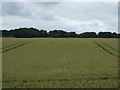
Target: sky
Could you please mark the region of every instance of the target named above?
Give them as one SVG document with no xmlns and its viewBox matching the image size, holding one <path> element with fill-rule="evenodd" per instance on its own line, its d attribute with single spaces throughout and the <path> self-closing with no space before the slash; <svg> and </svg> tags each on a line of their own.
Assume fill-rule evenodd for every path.
<svg viewBox="0 0 120 90">
<path fill-rule="evenodd" d="M 89 32 L 97 32 L 97 33 L 101 31 L 106 32 L 110 31 L 111 32 L 118 32 L 118 3 L 116 2 L 3 2 L 2 5 L 2 15 L 0 15 L 2 18 L 2 29 L 6 29 L 8 30 L 16 28 L 29 27 L 33 27 L 39 29 L 43 29 L 48 31 L 58 29 L 56 30 L 73 31 L 78 33 Z"/>
</svg>

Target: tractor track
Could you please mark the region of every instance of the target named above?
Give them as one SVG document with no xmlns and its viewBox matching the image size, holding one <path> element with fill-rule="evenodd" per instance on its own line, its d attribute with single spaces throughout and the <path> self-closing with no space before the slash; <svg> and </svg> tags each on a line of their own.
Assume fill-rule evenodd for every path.
<svg viewBox="0 0 120 90">
<path fill-rule="evenodd" d="M 117 57 L 120 57 L 120 56 L 113 53 L 109 51 L 100 44 L 97 42 L 93 42 L 100 47 L 105 51 L 110 54 Z"/>
<path fill-rule="evenodd" d="M 20 41 L 22 42 L 17 42 L 6 46 L 1 48 L 0 49 L 5 49 L 10 47 L 13 46 L 17 45 L 21 43 L 24 43 L 26 41 Z"/>
<path fill-rule="evenodd" d="M 120 51 L 114 48 L 103 42 L 102 42 L 104 45 L 112 49 L 113 50 L 118 52 L 119 54 L 120 52 Z"/>
<path fill-rule="evenodd" d="M 0 51 L 0 53 L 6 52 L 14 49 L 25 45 L 34 41 L 28 41 L 30 42 L 26 41 L 28 42 L 23 42 L 15 44 L 12 44 L 8 46 L 12 48 L 10 48 L 6 47 L 6 48 L 4 47 L 5 48 L 1 48 L 4 49 Z M 5 49 L 7 48 L 8 48 L 9 49 Z"/>
</svg>

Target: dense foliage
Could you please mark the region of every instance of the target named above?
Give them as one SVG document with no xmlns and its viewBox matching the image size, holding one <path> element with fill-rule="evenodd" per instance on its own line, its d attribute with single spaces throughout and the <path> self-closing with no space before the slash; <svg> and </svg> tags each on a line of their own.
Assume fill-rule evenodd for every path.
<svg viewBox="0 0 120 90">
<path fill-rule="evenodd" d="M 18 28 L 20 29 L 8 30 L 10 31 L 6 30 L 2 30 L 2 32 L 0 29 L 0 32 L 3 38 L 4 37 L 11 37 L 22 38 L 26 38 L 41 37 L 45 37 L 60 38 L 71 38 L 69 37 L 74 38 L 72 37 L 76 38 L 74 37 L 85 38 L 119 38 L 120 36 L 120 34 L 118 34 L 114 32 L 115 33 L 107 32 L 100 32 L 97 34 L 94 32 L 86 32 L 79 34 L 78 34 L 75 32 L 68 32 L 61 30 L 55 30 L 47 32 L 46 30 L 41 30 L 34 28 Z"/>
</svg>

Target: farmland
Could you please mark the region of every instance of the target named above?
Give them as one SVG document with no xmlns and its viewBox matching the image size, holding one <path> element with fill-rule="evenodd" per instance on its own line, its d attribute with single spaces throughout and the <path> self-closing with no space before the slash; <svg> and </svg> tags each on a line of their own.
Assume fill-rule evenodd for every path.
<svg viewBox="0 0 120 90">
<path fill-rule="evenodd" d="M 3 38 L 2 41 L 2 65 L 3 69 L 2 76 L 3 79 L 2 84 L 3 88 L 56 88 L 117 88 L 118 86 L 118 58 L 119 54 L 118 45 L 118 39 L 114 38 L 115 39 L 105 38 L 104 39 L 98 38 L 86 38 L 88 39 L 82 38 Z"/>
</svg>

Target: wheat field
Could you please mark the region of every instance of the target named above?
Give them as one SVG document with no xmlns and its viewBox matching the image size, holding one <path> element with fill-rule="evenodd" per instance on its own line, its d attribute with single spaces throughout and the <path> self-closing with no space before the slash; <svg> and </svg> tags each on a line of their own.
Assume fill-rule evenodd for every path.
<svg viewBox="0 0 120 90">
<path fill-rule="evenodd" d="M 2 52 L 1 50 L 2 56 L 2 79 L 3 77 L 2 86 L 4 88 L 117 88 L 118 86 L 118 59 L 120 51 L 118 49 L 118 39 L 103 38 L 3 38 L 2 41 Z"/>
</svg>

